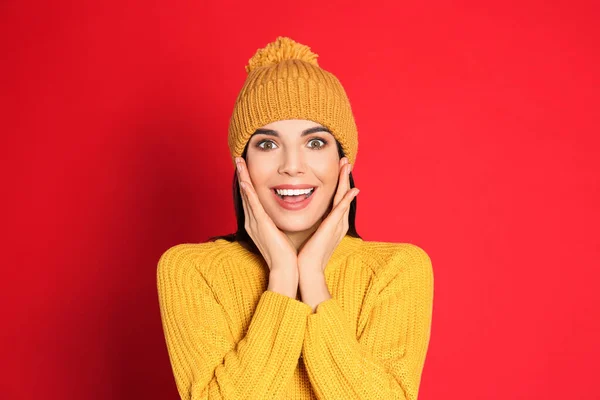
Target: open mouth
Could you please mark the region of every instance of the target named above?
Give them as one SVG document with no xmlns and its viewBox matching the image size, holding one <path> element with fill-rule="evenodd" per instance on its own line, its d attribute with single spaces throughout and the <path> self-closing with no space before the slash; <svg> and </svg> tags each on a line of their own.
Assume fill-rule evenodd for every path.
<svg viewBox="0 0 600 400">
<path fill-rule="evenodd" d="M 307 199 L 312 196 L 315 190 L 314 186 L 313 188 L 307 189 L 273 189 L 276 195 L 283 200 L 303 200 Z"/>
</svg>

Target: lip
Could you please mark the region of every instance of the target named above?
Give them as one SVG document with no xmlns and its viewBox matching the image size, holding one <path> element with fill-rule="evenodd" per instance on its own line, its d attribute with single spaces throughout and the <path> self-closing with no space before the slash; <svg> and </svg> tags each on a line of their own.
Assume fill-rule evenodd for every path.
<svg viewBox="0 0 600 400">
<path fill-rule="evenodd" d="M 295 211 L 301 210 L 307 207 L 315 195 L 317 188 L 313 186 L 307 185 L 282 185 L 280 186 L 273 187 L 271 191 L 277 202 L 281 207 L 288 210 Z M 274 189 L 306 189 L 308 188 L 314 188 L 313 192 L 310 197 L 299 202 L 293 203 L 288 203 L 284 201 L 278 196 Z"/>
<path fill-rule="evenodd" d="M 272 190 L 277 189 L 307 189 L 315 187 L 314 185 L 304 184 L 296 185 L 286 184 L 284 185 L 280 185 L 272 187 L 271 188 Z"/>
</svg>

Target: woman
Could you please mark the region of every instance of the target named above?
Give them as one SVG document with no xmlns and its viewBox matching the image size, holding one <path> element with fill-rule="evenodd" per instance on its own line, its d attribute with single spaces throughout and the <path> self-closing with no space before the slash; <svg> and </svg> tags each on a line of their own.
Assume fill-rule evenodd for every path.
<svg viewBox="0 0 600 400">
<path fill-rule="evenodd" d="M 230 122 L 228 143 L 235 166 L 234 195 L 238 226 L 237 233 L 204 243 L 181 244 L 168 249 L 160 258 L 157 275 L 161 315 L 168 351 L 179 394 L 184 399 L 416 399 L 429 342 L 433 296 L 433 276 L 430 257 L 415 244 L 362 241 L 355 228 L 356 194 L 351 173 L 358 147 L 357 130 L 346 93 L 335 76 L 320 68 L 310 48 L 282 36 L 254 54 L 246 68 L 248 76 L 236 102 Z"/>
</svg>

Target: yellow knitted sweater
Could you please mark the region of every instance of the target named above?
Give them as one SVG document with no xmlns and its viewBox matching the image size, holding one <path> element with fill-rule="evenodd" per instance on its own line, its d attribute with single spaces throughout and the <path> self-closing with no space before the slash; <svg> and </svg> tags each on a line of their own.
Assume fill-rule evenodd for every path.
<svg viewBox="0 0 600 400">
<path fill-rule="evenodd" d="M 248 251 L 237 242 L 218 240 L 214 242 L 176 245 L 165 251 L 158 262 L 157 281 L 161 317 L 169 356 L 179 394 L 182 399 L 409 399 L 416 400 L 430 337 L 433 296 L 433 274 L 431 261 L 425 251 L 413 244 L 376 242 L 345 236 L 334 252 L 325 270 L 325 278 L 332 298 L 320 303 L 315 312 L 305 303 L 267 289 L 269 270 L 262 258 Z"/>
</svg>

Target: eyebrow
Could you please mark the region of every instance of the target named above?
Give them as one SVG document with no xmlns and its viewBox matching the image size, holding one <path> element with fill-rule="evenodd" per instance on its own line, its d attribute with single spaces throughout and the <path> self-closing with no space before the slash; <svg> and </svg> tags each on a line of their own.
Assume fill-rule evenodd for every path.
<svg viewBox="0 0 600 400">
<path fill-rule="evenodd" d="M 321 126 L 317 126 L 315 127 L 309 128 L 305 130 L 301 133 L 301 137 L 317 132 L 327 132 L 331 134 L 331 131 L 325 127 Z M 279 133 L 275 130 L 265 129 L 258 129 L 253 133 L 252 137 L 253 136 L 257 134 L 262 134 L 277 137 L 279 137 Z"/>
</svg>

